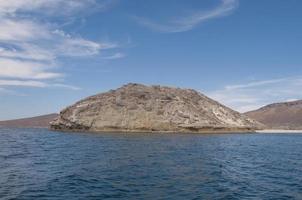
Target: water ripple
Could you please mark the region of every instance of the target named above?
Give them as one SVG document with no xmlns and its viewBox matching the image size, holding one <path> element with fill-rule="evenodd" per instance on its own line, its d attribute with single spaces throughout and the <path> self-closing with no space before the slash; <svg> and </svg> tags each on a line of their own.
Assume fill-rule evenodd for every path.
<svg viewBox="0 0 302 200">
<path fill-rule="evenodd" d="M 19 200 L 44 199 L 155 199 L 279 199 L 302 199 L 302 135 L 296 134 L 229 134 L 223 135 L 145 134 L 101 134 L 59 133 L 41 129 L 0 129 L 0 200 L 15 199 Z"/>
</svg>

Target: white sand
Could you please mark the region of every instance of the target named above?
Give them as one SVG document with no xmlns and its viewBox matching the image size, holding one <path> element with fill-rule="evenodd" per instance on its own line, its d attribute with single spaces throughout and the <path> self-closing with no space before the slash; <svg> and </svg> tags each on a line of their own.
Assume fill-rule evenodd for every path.
<svg viewBox="0 0 302 200">
<path fill-rule="evenodd" d="M 261 130 L 255 131 L 258 133 L 302 133 L 302 130 L 278 130 L 268 129 L 266 130 Z"/>
</svg>

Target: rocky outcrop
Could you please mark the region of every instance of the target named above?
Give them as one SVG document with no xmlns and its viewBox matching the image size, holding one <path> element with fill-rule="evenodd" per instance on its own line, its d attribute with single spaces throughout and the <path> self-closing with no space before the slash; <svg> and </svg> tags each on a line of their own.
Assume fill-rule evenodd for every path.
<svg viewBox="0 0 302 200">
<path fill-rule="evenodd" d="M 245 113 L 248 117 L 252 118 L 262 123 L 268 127 L 266 128 L 273 129 L 294 130 L 302 130 L 302 100 L 297 101 L 289 102 L 271 104 L 254 111 L 252 111 Z"/>
<path fill-rule="evenodd" d="M 234 131 L 251 131 L 262 127 L 259 123 L 245 116 L 226 107 L 198 92 L 190 89 L 184 89 L 156 86 L 147 86 L 139 84 L 128 84 L 116 90 L 112 90 L 108 92 L 89 97 L 61 111 L 60 115 L 56 120 L 51 123 L 51 128 L 55 130 L 90 131 L 94 131 L 105 132 L 109 131 L 124 132 L 151 132 L 155 131 L 162 132 L 208 132 L 215 131 L 219 132 Z"/>
</svg>

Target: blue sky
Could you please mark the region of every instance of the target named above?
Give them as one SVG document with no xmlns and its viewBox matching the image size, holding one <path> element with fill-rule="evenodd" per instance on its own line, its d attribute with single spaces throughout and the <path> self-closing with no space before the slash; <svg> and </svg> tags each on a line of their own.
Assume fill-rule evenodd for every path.
<svg viewBox="0 0 302 200">
<path fill-rule="evenodd" d="M 248 111 L 269 103 L 302 99 L 302 1 L 298 0 L 157 0 L 148 1 L 134 0 L 129 1 L 117 0 L 9 0 L 0 0 L 0 119 L 11 119 L 55 112 L 84 97 L 118 87 L 129 82 L 136 82 L 146 84 L 157 84 L 195 89 L 238 111 Z"/>
</svg>

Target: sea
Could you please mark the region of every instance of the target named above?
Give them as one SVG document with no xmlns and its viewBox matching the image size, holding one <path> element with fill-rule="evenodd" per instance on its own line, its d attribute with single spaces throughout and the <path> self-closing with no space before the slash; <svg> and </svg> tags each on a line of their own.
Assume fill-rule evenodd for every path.
<svg viewBox="0 0 302 200">
<path fill-rule="evenodd" d="M 246 199 L 265 200 L 279 200 L 295 199 L 302 200 L 302 134 L 296 133 L 262 133 L 206 134 L 155 134 L 137 133 L 133 134 L 119 133 L 89 133 L 55 132 L 45 129 L 16 129 L 0 128 L 0 200 L 37 200 L 110 199 L 146 199 L 155 200 L 159 199 L 176 200 L 202 199 L 211 200 L 219 199 L 228 200 L 242 200 Z"/>
</svg>

